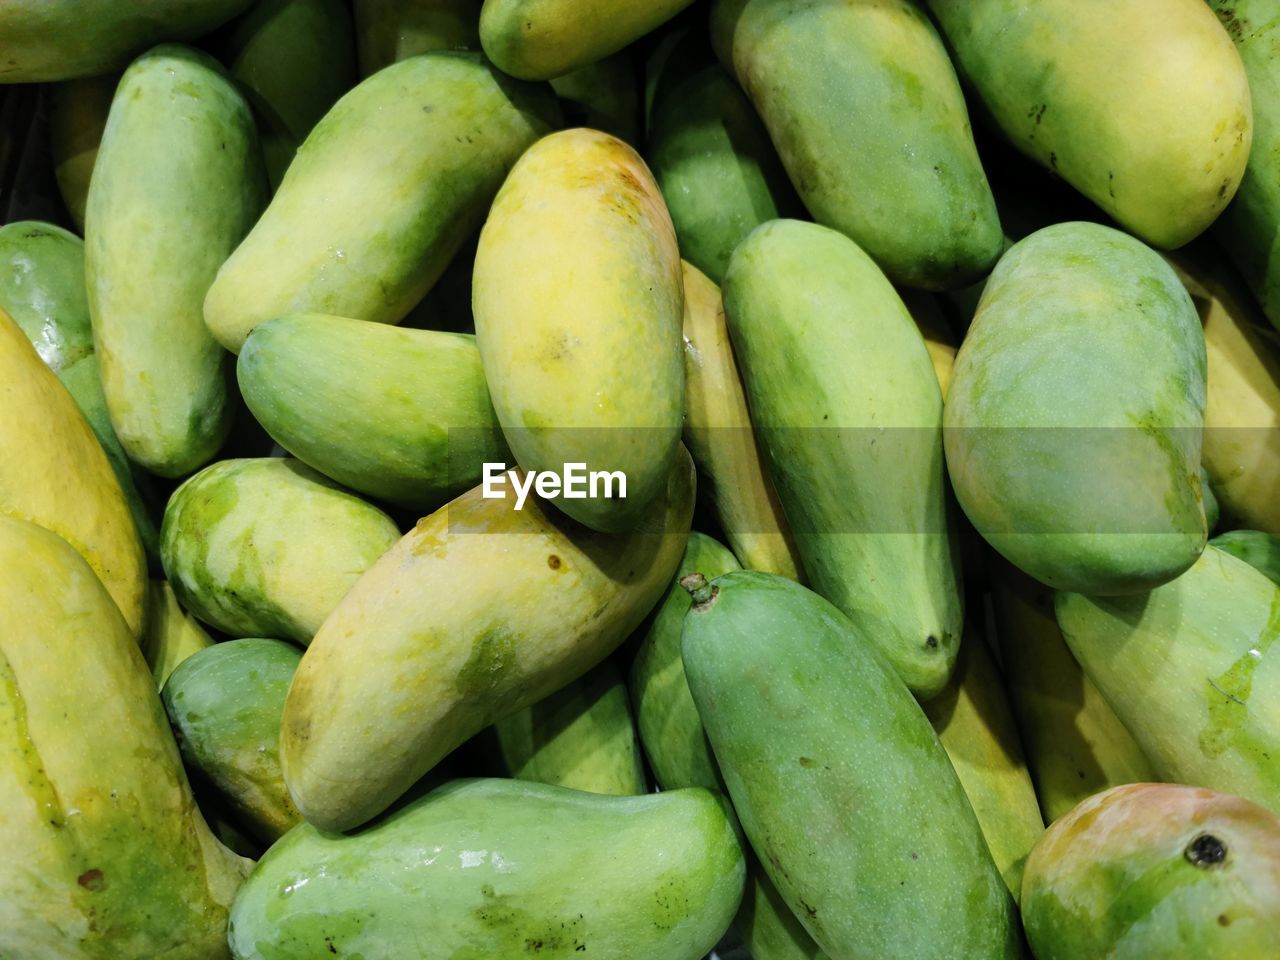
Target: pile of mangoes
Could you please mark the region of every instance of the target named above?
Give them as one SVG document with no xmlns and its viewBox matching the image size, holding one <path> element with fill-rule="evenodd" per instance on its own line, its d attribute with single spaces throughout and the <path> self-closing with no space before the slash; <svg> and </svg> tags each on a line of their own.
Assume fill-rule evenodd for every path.
<svg viewBox="0 0 1280 960">
<path fill-rule="evenodd" d="M 1231 0 L 2 0 L 0 89 L 38 98 L 36 137 L 65 211 L 0 227 L 0 959 L 5 960 L 577 960 L 1089 960 L 1280 959 L 1280 77 L 1280 2 Z"/>
</svg>

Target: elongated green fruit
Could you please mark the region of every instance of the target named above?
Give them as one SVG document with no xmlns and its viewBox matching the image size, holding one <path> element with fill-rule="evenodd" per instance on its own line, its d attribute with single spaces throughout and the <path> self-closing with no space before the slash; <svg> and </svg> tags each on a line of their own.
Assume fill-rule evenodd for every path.
<svg viewBox="0 0 1280 960">
<path fill-rule="evenodd" d="M 510 461 L 492 406 L 474 336 L 391 327 L 324 315 L 289 315 L 258 326 L 245 343 L 237 362 L 237 379 L 249 410 L 278 443 L 312 467 L 359 492 L 419 510 L 431 510 L 480 482 L 483 463 Z"/>
<path fill-rule="evenodd" d="M 957 356 L 944 416 L 947 468 L 960 505 L 986 541 L 1018 567 L 1051 587 L 1104 595 L 1135 593 L 1168 581 L 1187 569 L 1203 549 L 1207 532 L 1199 479 L 1206 384 L 1205 338 L 1193 304 L 1172 270 L 1155 252 L 1127 234 L 1093 223 L 1064 223 L 1042 229 L 1010 248 L 988 281 L 973 322 Z"/>
<path fill-rule="evenodd" d="M 478 487 L 425 518 L 360 579 L 326 621 L 304 657 L 285 704 L 281 759 L 291 795 L 306 819 L 325 829 L 352 829 L 381 812 L 455 747 L 496 721 L 538 701 L 596 665 L 632 631 L 660 597 L 685 548 L 693 504 L 693 467 L 683 450 L 668 479 L 667 491 L 633 534 L 601 535 L 578 524 L 531 496 L 518 511 L 511 500 L 487 498 Z"/>
<path fill-rule="evenodd" d="M 1066 641 L 1079 662 L 1151 760 L 1160 779 L 1237 794 L 1280 813 L 1280 767 L 1274 761 L 1280 750 L 1280 632 L 1280 587 L 1244 561 L 1212 546 L 1181 577 L 1148 593 L 1130 597 L 1105 598 L 1058 592 L 1055 607 Z"/>
<path fill-rule="evenodd" d="M 165 957 L 174 960 L 218 960 L 227 956 L 225 937 L 229 906 L 247 865 L 217 843 L 198 814 L 156 690 L 132 632 L 94 572 L 65 540 L 33 524 L 0 516 L 0 704 L 0 868 L 0 956 L 102 960 L 131 957 Z"/>
<path fill-rule="evenodd" d="M 170 477 L 182 476 L 210 460 L 228 433 L 235 405 L 228 391 L 229 359 L 205 327 L 201 305 L 217 270 L 255 220 L 265 194 L 260 154 L 250 108 L 220 66 L 202 52 L 167 44 L 142 56 L 127 70 L 116 93 L 96 163 L 86 213 L 86 283 L 105 396 L 115 431 L 130 457 L 153 472 Z"/>
<path fill-rule="evenodd" d="M 617 138 L 593 130 L 577 129 L 549 135 L 524 154 L 499 192 L 481 234 L 474 270 L 473 300 L 478 344 L 494 406 L 509 445 L 524 470 L 561 472 L 567 463 L 584 463 L 588 472 L 621 472 L 625 477 L 625 498 L 602 487 L 583 499 L 554 498 L 555 505 L 577 521 L 604 532 L 630 529 L 664 491 L 680 443 L 684 382 L 681 334 L 683 283 L 674 231 L 660 194 L 639 154 Z"/>
<path fill-rule="evenodd" d="M 59 191 L 76 229 L 84 233 L 85 211 L 90 180 L 113 97 L 120 78 L 118 74 L 113 74 L 68 81 L 50 86 L 50 108 L 49 112 L 50 146 Z"/>
<path fill-rule="evenodd" d="M 434 52 L 396 64 L 362 82 L 338 101 L 304 141 L 271 203 L 247 237 L 223 265 L 205 300 L 204 315 L 210 331 L 226 347 L 236 353 L 256 325 L 287 313 L 315 312 L 397 324 L 430 288 L 463 242 L 478 225 L 509 167 L 530 143 L 557 124 L 559 114 L 549 91 L 505 78 L 475 54 Z"/>
<path fill-rule="evenodd" d="M 779 892 L 809 933 L 831 958 L 1016 957 L 1014 905 L 993 862 L 963 789 L 926 717 L 884 657 L 837 608 L 792 580 L 752 571 L 733 571 L 709 583 L 693 582 L 693 606 L 685 621 L 682 648 L 688 682 L 742 826 Z M 927 924 L 917 922 L 924 903 L 935 904 Z"/>
<path fill-rule="evenodd" d="M 196 474 L 175 491 L 166 510 L 161 533 L 161 554 L 166 576 L 183 605 L 202 620 L 235 637 L 267 636 L 306 644 L 364 571 L 398 540 L 399 530 L 386 514 L 295 460 L 279 458 L 223 460 Z"/>
<path fill-rule="evenodd" d="M 602 60 L 587 64 L 550 80 L 551 86 L 559 98 L 567 127 L 587 127 L 608 133 L 636 147 L 640 148 L 640 110 L 637 68 L 628 51 L 624 50 Z"/>
<path fill-rule="evenodd" d="M 1003 239 L 995 204 L 975 146 L 962 92 L 944 46 L 928 17 L 913 0 L 844 0 L 719 0 L 712 8 L 711 36 L 721 60 L 735 74 L 758 111 L 799 195 L 816 221 L 851 236 L 895 282 L 932 289 L 959 288 L 987 273 L 999 255 Z"/>
<path fill-rule="evenodd" d="M 929 355 L 915 323 L 883 273 L 853 241 L 826 227 L 794 221 L 775 221 L 758 228 L 736 249 L 724 282 L 725 307 L 734 349 L 741 367 L 752 418 L 807 575 L 815 590 L 848 614 L 887 657 L 910 688 L 923 699 L 937 693 L 947 682 L 961 637 L 962 609 L 954 547 L 948 528 L 941 451 L 942 398 Z"/>
<path fill-rule="evenodd" d="M 443 958 L 600 957 L 616 960 L 697 960 L 709 951 L 727 926 L 742 894 L 744 859 L 728 820 L 710 792 L 689 790 L 639 797 L 609 797 L 513 780 L 469 780 L 450 783 L 351 836 L 323 832 L 306 823 L 292 830 L 266 854 L 235 903 L 229 939 L 236 960 L 310 960 L 330 954 L 376 960 L 400 960 L 421 955 L 425 942 Z"/>
<path fill-rule="evenodd" d="M 1259 531 L 1249 530 L 1234 530 L 1217 536 L 1210 541 L 1211 545 L 1244 561 L 1262 573 L 1275 583 L 1280 584 L 1280 537 Z"/>
<path fill-rule="evenodd" d="M 152 674 L 157 689 L 161 689 L 171 673 L 182 662 L 199 651 L 213 644 L 213 640 L 200 624 L 181 607 L 171 586 L 165 580 L 152 580 L 149 585 L 145 625 L 139 643 Z"/>
<path fill-rule="evenodd" d="M 1037 960 L 1075 960 L 1087 957 L 1194 957 L 1206 960 L 1265 960 L 1275 955 L 1275 934 L 1280 922 L 1280 817 L 1240 798 L 1208 790 L 1176 785 L 1137 784 L 1119 787 L 1088 799 L 1050 828 L 1028 861 L 1023 903 L 1024 927 Z"/>
<path fill-rule="evenodd" d="M 366 77 L 391 64 L 419 54 L 437 50 L 479 50 L 479 17 L 481 0 L 353 0 L 361 77 Z"/>
</svg>

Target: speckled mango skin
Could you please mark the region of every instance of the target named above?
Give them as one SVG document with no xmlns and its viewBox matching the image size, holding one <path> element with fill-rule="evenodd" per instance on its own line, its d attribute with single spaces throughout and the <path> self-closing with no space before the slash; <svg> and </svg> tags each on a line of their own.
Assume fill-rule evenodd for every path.
<svg viewBox="0 0 1280 960">
<path fill-rule="evenodd" d="M 44 529 L 16 519 L 0 520 L 0 722 L 0 922 L 0 955 L 16 958 L 218 960 L 227 956 L 225 933 L 230 903 L 248 865 L 215 842 L 195 805 L 152 680 L 131 631 L 91 569 L 65 541 Z"/>
<path fill-rule="evenodd" d="M 927 0 L 954 54 L 958 71 L 976 91 L 989 114 L 1017 148 L 1070 183 L 1130 231 L 1155 246 L 1173 249 L 1199 235 L 1227 206 L 1243 177 L 1253 135 L 1251 99 L 1244 67 L 1230 39 L 1203 0 L 1036 0 Z"/>
<path fill-rule="evenodd" d="M 709 951 L 728 925 L 743 891 L 744 857 L 726 815 L 709 791 L 685 790 L 640 797 L 610 797 L 528 782 L 492 779 L 453 781 L 351 836 L 330 834 L 305 823 L 291 831 L 263 858 L 235 903 L 229 940 L 236 960 L 311 960 L 331 954 L 375 960 L 406 960 L 430 945 L 431 954 L 458 960 L 514 960 L 532 955 L 549 958 L 605 957 L 609 960 L 697 960 Z"/>
<path fill-rule="evenodd" d="M 1238 797 L 1187 786 L 1145 783 L 1114 788 L 1086 800 L 1050 828 L 1028 860 L 1022 904 L 1025 930 L 1037 960 L 1077 960 L 1103 956 L 1117 960 L 1184 957 L 1200 960 L 1267 960 L 1275 956 L 1276 931 L 1280 926 L 1280 817 Z M 1216 839 L 1226 850 L 1221 862 L 1195 862 L 1194 843 L 1205 836 Z"/>
<path fill-rule="evenodd" d="M 711 35 L 719 58 L 735 75 L 756 107 L 801 199 L 815 220 L 854 239 L 896 283 L 932 289 L 963 287 L 986 273 L 999 255 L 1003 239 L 995 203 L 975 147 L 964 98 L 945 48 L 927 15 L 912 0 L 719 0 L 712 8 Z"/>
<path fill-rule="evenodd" d="M 197 652 L 177 665 L 163 688 L 162 698 L 185 762 L 205 775 L 231 802 L 243 822 L 263 842 L 270 844 L 302 820 L 285 788 L 279 761 L 279 735 L 285 696 L 303 652 L 293 645 L 280 640 L 248 638 L 220 642 Z"/>
<path fill-rule="evenodd" d="M 66 539 L 87 560 L 114 600 L 135 636 L 142 626 L 146 584 L 146 568 L 142 547 L 123 492 L 104 451 L 67 390 L 47 366 L 17 324 L 0 307 L 0 408 L 5 411 L 0 437 L 0 515 L 36 522 Z"/>
<path fill-rule="evenodd" d="M 475 53 L 433 52 L 398 63 L 365 80 L 341 98 L 304 140 L 268 208 L 219 271 L 203 306 L 208 329 L 229 351 L 238 352 L 249 333 L 260 323 L 290 313 L 322 313 L 384 323 L 398 323 L 428 291 L 461 245 L 480 223 L 506 172 L 528 145 L 559 123 L 558 111 L 549 89 L 527 85 L 504 77 Z"/>
<path fill-rule="evenodd" d="M 688 683 L 741 824 L 770 879 L 810 935 L 832 958 L 893 957 L 902 960 L 952 957 L 1017 958 L 1015 908 L 958 779 L 925 715 L 886 659 L 835 606 L 791 580 L 754 571 L 732 571 L 711 582 L 711 598 L 693 606 L 683 625 L 682 654 Z"/>
<path fill-rule="evenodd" d="M 425 518 L 359 580 L 317 634 L 299 668 L 286 702 L 281 748 L 286 784 L 306 819 L 327 830 L 355 828 L 384 810 L 453 749 L 493 722 L 538 701 L 597 664 L 634 630 L 668 585 L 687 541 L 694 496 L 693 466 L 683 449 L 669 476 L 666 495 L 652 508 L 639 532 L 604 536 L 572 521 L 531 496 L 519 512 L 511 499 L 486 499 L 478 487 Z"/>
<path fill-rule="evenodd" d="M 479 50 L 479 19 L 481 0 L 354 0 L 354 9 L 360 73 L 363 78 L 393 63 L 433 50 Z"/>
<path fill-rule="evenodd" d="M 322 623 L 364 571 L 399 539 L 399 529 L 385 513 L 295 460 L 284 458 L 222 460 L 188 479 L 171 497 L 161 529 L 161 554 L 166 576 L 182 604 L 199 618 L 233 637 L 273 637 L 308 644 Z"/>
<path fill-rule="evenodd" d="M 1170 267 L 1155 252 L 1127 234 L 1096 224 L 1077 222 L 1046 227 L 1012 246 L 991 275 L 955 364 L 943 421 L 947 467 L 959 504 L 988 543 L 1022 570 L 1054 588 L 1104 595 L 1141 592 L 1167 581 L 1189 568 L 1203 548 L 1207 534 L 1200 483 L 1201 444 L 1206 392 L 1205 338 L 1192 301 Z"/>
<path fill-rule="evenodd" d="M 1128 597 L 1104 598 L 1059 592 L 1055 602 L 1057 617 L 1070 650 L 1150 759 L 1160 780 L 1206 787 L 1241 796 L 1280 814 L 1280 643 L 1280 587 L 1245 562 L 1210 545 L 1187 573 L 1149 593 Z"/>
<path fill-rule="evenodd" d="M 260 151 L 250 108 L 223 69 L 206 54 L 178 45 L 161 45 L 134 62 L 123 76 L 111 108 L 90 187 L 86 211 L 86 286 L 104 392 L 117 437 L 132 460 L 167 478 L 183 476 L 207 462 L 226 438 L 234 411 L 234 396 L 229 390 L 230 360 L 203 324 L 202 302 L 217 270 L 256 219 L 266 193 Z"/>
<path fill-rule="evenodd" d="M 75 228 L 83 233 L 87 198 L 90 180 L 113 97 L 120 78 L 117 73 L 69 81 L 49 86 L 49 118 L 50 148 L 59 191 Z"/>
<path fill-rule="evenodd" d="M 544 80 L 561 76 L 579 67 L 604 59 L 665 22 L 690 5 L 694 0 L 484 0 L 479 27 L 480 39 L 486 55 L 504 72 L 528 80 Z"/>
<path fill-rule="evenodd" d="M 582 462 L 588 471 L 622 471 L 627 477 L 627 498 L 554 499 L 555 505 L 576 520 L 602 532 L 631 528 L 664 490 L 679 448 L 683 414 L 684 366 L 681 344 L 683 284 L 675 233 L 660 193 L 640 155 L 619 139 L 594 130 L 576 129 L 549 135 L 524 154 L 497 195 L 479 240 L 472 293 L 478 344 L 493 403 L 509 445 L 523 470 L 562 472 L 565 463 Z"/>
</svg>

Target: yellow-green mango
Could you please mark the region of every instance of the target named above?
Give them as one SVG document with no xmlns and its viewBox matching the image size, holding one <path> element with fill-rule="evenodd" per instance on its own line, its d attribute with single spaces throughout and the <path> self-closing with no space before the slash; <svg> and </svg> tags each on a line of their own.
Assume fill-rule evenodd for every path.
<svg viewBox="0 0 1280 960">
<path fill-rule="evenodd" d="M 0 515 L 36 522 L 63 537 L 87 560 L 116 603 L 130 629 L 136 636 L 142 625 L 147 580 L 143 550 L 124 495 L 106 454 L 69 393 L 40 357 L 21 328 L 0 307 L 0 408 L 5 412 L 0 427 Z"/>
<path fill-rule="evenodd" d="M 84 232 L 85 210 L 90 182 L 110 107 L 120 76 L 113 73 L 108 75 L 68 81 L 50 86 L 49 130 L 51 151 L 57 183 L 65 205 L 77 230 Z"/>
<path fill-rule="evenodd" d="M 127 958 L 218 960 L 227 956 L 225 936 L 229 907 L 248 865 L 218 844 L 197 811 L 156 690 L 132 633 L 94 572 L 65 540 L 31 523 L 0 516 L 0 740 L 0 956 L 21 960 L 120 960 Z"/>
<path fill-rule="evenodd" d="M 585 128 L 548 135 L 523 155 L 500 190 L 481 234 L 474 270 L 473 301 L 478 345 L 494 406 L 510 448 L 524 471 L 562 471 L 567 463 L 584 463 L 588 472 L 623 472 L 626 483 L 626 498 L 606 496 L 603 488 L 581 499 L 554 498 L 552 502 L 572 518 L 601 532 L 630 529 L 664 493 L 679 446 L 683 416 L 684 371 L 681 338 L 683 291 L 680 259 L 670 218 L 651 174 L 635 150 L 613 136 Z"/>
<path fill-rule="evenodd" d="M 180 663 L 204 648 L 212 645 L 214 641 L 200 624 L 181 607 L 171 586 L 165 580 L 152 580 L 149 585 L 145 627 L 139 641 L 144 656 L 151 670 L 157 689 L 161 689 L 171 673 Z"/>
<path fill-rule="evenodd" d="M 577 68 L 604 59 L 665 22 L 690 5 L 694 0 L 526 0 L 484 0 L 479 27 L 480 39 L 487 56 L 505 73 L 528 80 L 544 80 L 562 76 Z"/>
<path fill-rule="evenodd" d="M 399 529 L 386 514 L 298 461 L 286 458 L 222 460 L 190 478 L 174 492 L 165 513 L 161 534 L 161 555 L 167 579 L 184 606 L 203 621 L 234 637 L 272 637 L 306 644 L 362 573 L 399 539 Z"/>
<path fill-rule="evenodd" d="M 516 511 L 512 499 L 485 498 L 479 487 L 423 519 L 356 583 L 316 636 L 303 659 L 286 701 L 281 744 L 285 781 L 303 816 L 323 829 L 350 829 L 383 811 L 449 752 L 485 727 L 541 699 L 593 667 L 623 641 L 661 596 L 685 548 L 694 499 L 693 466 L 682 450 L 668 477 L 667 489 L 637 532 L 602 536 L 531 497 Z"/>
<path fill-rule="evenodd" d="M 216 271 L 257 217 L 265 191 L 260 150 L 249 106 L 221 67 L 207 55 L 185 47 L 164 44 L 138 59 L 126 70 L 113 101 L 90 186 L 86 216 L 86 284 L 105 397 L 114 429 L 128 455 L 152 472 L 169 477 L 183 476 L 209 461 L 228 434 L 234 409 L 234 395 L 229 389 L 230 360 L 203 324 L 202 303 Z"/>
<path fill-rule="evenodd" d="M 1230 39 L 1204 0 L 1023 0 L 928 0 L 963 75 L 1003 133 L 1017 148 L 1073 185 L 1123 226 L 1154 246 L 1172 249 L 1186 243 L 1208 227 L 1232 199 L 1244 173 L 1252 140 L 1252 108 L 1244 66 Z"/>
<path fill-rule="evenodd" d="M 479 17 L 481 0 L 353 0 L 360 73 L 365 78 L 389 65 L 419 54 L 436 50 L 479 50 Z"/>
<path fill-rule="evenodd" d="M 509 167 L 529 144 L 556 125 L 559 115 L 549 89 L 526 85 L 505 77 L 475 54 L 433 51 L 388 67 L 354 87 L 320 120 L 299 149 L 271 203 L 246 238 L 221 267 L 204 303 L 204 319 L 217 341 L 236 353 L 256 325 L 287 313 L 320 313 L 397 324 L 431 287 L 464 241 L 476 229 Z"/>
</svg>

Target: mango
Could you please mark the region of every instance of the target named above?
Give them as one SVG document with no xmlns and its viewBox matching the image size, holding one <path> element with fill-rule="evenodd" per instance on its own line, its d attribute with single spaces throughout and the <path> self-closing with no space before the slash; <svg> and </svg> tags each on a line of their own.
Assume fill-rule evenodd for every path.
<svg viewBox="0 0 1280 960">
<path fill-rule="evenodd" d="M 1055 588 L 1100 595 L 1136 593 L 1169 581 L 1188 568 L 1203 549 L 1207 533 L 1199 475 L 1205 398 L 1206 361 L 1204 337 L 1191 300 L 1170 267 L 1142 242 L 1108 227 L 1078 221 L 1044 228 L 1011 247 L 990 277 L 956 361 L 943 422 L 947 467 L 959 504 L 986 541 L 1021 570 Z"/>
<path fill-rule="evenodd" d="M 626 49 L 602 60 L 584 65 L 549 81 L 559 100 L 567 127 L 587 127 L 610 134 L 636 147 L 640 147 L 640 107 L 636 65 Z"/>
<path fill-rule="evenodd" d="M 197 652 L 214 644 L 213 640 L 200 624 L 181 607 L 171 586 L 165 580 L 152 580 L 149 585 L 145 626 L 138 643 L 151 670 L 157 690 L 162 689 L 165 682 L 178 665 Z"/>
<path fill-rule="evenodd" d="M 84 232 L 86 203 L 92 173 L 112 100 L 120 78 L 118 74 L 113 74 L 67 81 L 49 86 L 49 124 L 50 146 L 58 188 L 71 219 L 77 230 Z"/>
<path fill-rule="evenodd" d="M 322 313 L 384 323 L 398 323 L 430 288 L 463 242 L 479 225 L 508 168 L 527 146 L 558 123 L 557 110 L 548 90 L 511 81 L 474 54 L 433 52 L 393 65 L 354 87 L 323 117 L 302 144 L 266 211 L 222 266 L 204 301 L 204 319 L 217 342 L 236 353 L 256 325 L 287 313 Z"/>
<path fill-rule="evenodd" d="M 481 0 L 353 0 L 360 75 L 365 78 L 389 65 L 419 54 L 436 50 L 479 50 L 479 16 Z"/>
<path fill-rule="evenodd" d="M 1280 584 L 1280 537 L 1260 531 L 1248 530 L 1235 530 L 1217 536 L 1210 541 L 1211 545 L 1244 561 L 1262 573 L 1275 583 Z"/>
<path fill-rule="evenodd" d="M 166 576 L 182 604 L 203 621 L 234 637 L 272 637 L 307 644 L 362 573 L 399 539 L 399 529 L 386 514 L 293 459 L 278 458 L 223 460 L 194 475 L 175 491 L 165 512 L 161 533 L 161 554 Z"/>
<path fill-rule="evenodd" d="M 670 218 L 647 167 L 636 152 L 615 136 L 578 128 L 548 136 L 524 153 L 499 191 L 481 234 L 474 268 L 473 303 L 478 345 L 494 406 L 508 444 L 524 471 L 562 471 L 567 463 L 583 463 L 587 472 L 621 472 L 625 478 L 625 498 L 601 486 L 583 499 L 553 498 L 552 502 L 576 521 L 606 533 L 630 529 L 663 493 L 680 445 L 684 385 L 681 334 L 683 288 L 679 255 Z"/>
<path fill-rule="evenodd" d="M 961 637 L 963 615 L 955 544 L 949 531 L 942 457 L 942 399 L 929 356 L 915 323 L 881 270 L 852 240 L 826 227 L 794 221 L 775 221 L 759 227 L 736 249 L 725 279 L 724 296 L 730 334 L 743 377 L 753 422 L 808 579 L 815 589 L 853 619 L 863 635 L 877 644 L 912 691 L 927 700 L 947 683 Z"/>
<path fill-rule="evenodd" d="M 940 306 L 936 295 L 916 290 L 903 289 L 899 292 L 923 338 L 945 403 L 954 369 L 955 358 L 958 351 L 958 340 Z"/>
</svg>

